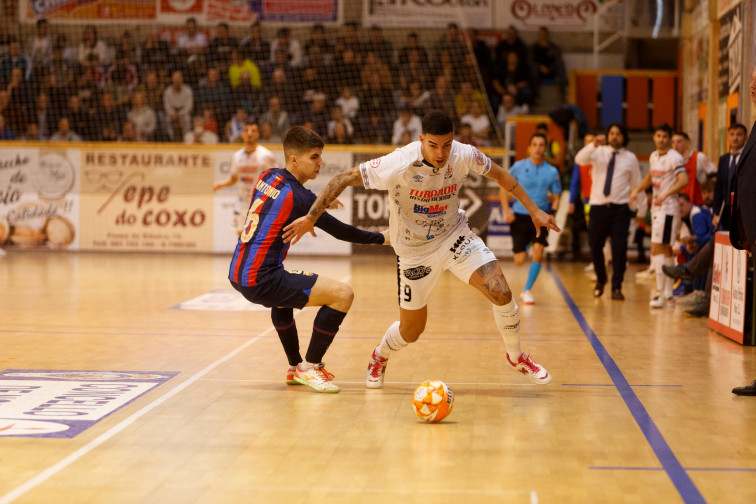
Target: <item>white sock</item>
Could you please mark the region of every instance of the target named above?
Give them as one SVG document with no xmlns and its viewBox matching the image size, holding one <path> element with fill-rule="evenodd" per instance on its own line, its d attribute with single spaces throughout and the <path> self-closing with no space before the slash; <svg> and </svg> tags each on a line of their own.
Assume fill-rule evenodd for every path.
<svg viewBox="0 0 756 504">
<path fill-rule="evenodd" d="M 657 290 L 659 293 L 663 293 L 664 287 L 664 280 L 665 276 L 662 270 L 662 267 L 664 263 L 664 254 L 659 254 L 657 255 L 653 255 L 651 259 L 654 270 L 656 274 L 656 278 Z"/>
<path fill-rule="evenodd" d="M 520 324 L 519 311 L 516 303 L 513 298 L 508 304 L 500 306 L 493 305 L 494 318 L 498 329 L 504 341 L 507 352 L 511 360 L 516 363 L 522 353 L 520 345 L 520 339 L 519 334 Z"/>
<path fill-rule="evenodd" d="M 299 364 L 299 369 L 303 370 L 301 371 L 306 371 L 311 370 L 313 369 L 315 365 L 314 363 L 310 363 L 305 360 Z"/>
<path fill-rule="evenodd" d="M 665 275 L 664 276 L 664 289 L 663 294 L 666 300 L 673 296 L 674 279 Z M 676 261 L 675 262 L 675 257 L 664 257 L 664 264 L 668 266 L 674 266 Z"/>
<path fill-rule="evenodd" d="M 396 321 L 388 328 L 380 344 L 376 348 L 376 352 L 380 357 L 388 359 L 392 352 L 393 353 L 407 346 L 410 344 L 403 339 L 399 331 L 400 322 Z"/>
</svg>

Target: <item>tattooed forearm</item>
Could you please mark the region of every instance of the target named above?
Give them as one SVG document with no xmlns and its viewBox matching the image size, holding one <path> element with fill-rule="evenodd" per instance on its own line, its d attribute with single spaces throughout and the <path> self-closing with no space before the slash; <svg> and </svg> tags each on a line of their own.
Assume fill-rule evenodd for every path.
<svg viewBox="0 0 756 504">
<path fill-rule="evenodd" d="M 320 193 L 311 207 L 308 215 L 314 219 L 317 220 L 330 205 L 334 202 L 347 186 L 354 185 L 359 185 L 361 178 L 358 168 L 352 170 L 343 172 L 335 176 Z"/>
</svg>

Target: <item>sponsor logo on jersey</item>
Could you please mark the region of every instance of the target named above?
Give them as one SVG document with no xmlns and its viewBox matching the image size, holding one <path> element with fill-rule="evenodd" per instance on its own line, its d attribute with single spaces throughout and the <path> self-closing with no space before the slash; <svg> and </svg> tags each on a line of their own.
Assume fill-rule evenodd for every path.
<svg viewBox="0 0 756 504">
<path fill-rule="evenodd" d="M 380 166 L 381 160 L 382 159 L 378 158 L 369 161 L 369 165 L 373 168 L 377 168 Z"/>
<path fill-rule="evenodd" d="M 414 167 L 422 167 L 423 165 L 422 161 L 418 161 L 420 160 L 416 161 L 411 165 Z"/>
<path fill-rule="evenodd" d="M 475 160 L 478 165 L 484 165 L 485 163 L 485 158 L 483 154 L 476 148 L 475 147 L 471 147 Z"/>
<path fill-rule="evenodd" d="M 422 175 L 416 175 L 410 180 L 414 183 L 422 183 L 424 178 Z"/>
<path fill-rule="evenodd" d="M 449 205 L 439 205 L 439 204 L 427 206 L 416 204 L 414 206 L 414 213 L 426 215 L 430 217 L 435 217 L 445 215 Z"/>
<path fill-rule="evenodd" d="M 444 175 L 444 179 L 447 180 L 451 178 L 453 174 L 452 168 L 450 164 L 448 164 Z"/>
<path fill-rule="evenodd" d="M 410 280 L 417 280 L 425 277 L 432 272 L 431 267 L 427 266 L 418 266 L 418 267 L 407 269 L 403 271 L 405 277 Z"/>
<path fill-rule="evenodd" d="M 410 199 L 414 199 L 430 201 L 433 198 L 437 198 L 441 196 L 447 196 L 451 195 L 457 191 L 457 184 L 453 184 L 437 190 L 420 190 L 410 189 L 409 194 Z"/>
</svg>

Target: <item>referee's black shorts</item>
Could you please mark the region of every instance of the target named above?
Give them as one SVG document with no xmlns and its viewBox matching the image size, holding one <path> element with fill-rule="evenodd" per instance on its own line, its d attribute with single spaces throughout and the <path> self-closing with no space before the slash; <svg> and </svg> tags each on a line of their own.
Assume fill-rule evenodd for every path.
<svg viewBox="0 0 756 504">
<path fill-rule="evenodd" d="M 547 235 L 548 237 L 548 229 L 545 227 L 541 227 L 540 235 L 536 236 L 536 229 L 529 214 L 521 214 L 515 213 L 515 219 L 510 225 L 510 232 L 513 243 L 513 253 L 525 252 L 527 247 L 531 243 L 539 243 L 546 247 L 548 246 Z"/>
</svg>

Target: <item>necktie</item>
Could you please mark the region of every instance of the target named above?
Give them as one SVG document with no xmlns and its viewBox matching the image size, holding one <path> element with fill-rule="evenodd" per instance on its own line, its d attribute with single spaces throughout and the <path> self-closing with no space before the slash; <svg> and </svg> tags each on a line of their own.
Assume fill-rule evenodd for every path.
<svg viewBox="0 0 756 504">
<path fill-rule="evenodd" d="M 614 170 L 615 162 L 615 158 L 618 151 L 614 151 L 608 165 L 605 182 L 604 188 L 603 192 L 605 196 L 609 196 L 611 189 L 611 184 Z"/>
<path fill-rule="evenodd" d="M 731 154 L 731 156 L 728 173 L 727 184 L 727 194 L 729 195 L 732 186 L 732 182 L 735 177 L 735 173 L 737 166 L 737 162 L 738 154 Z"/>
</svg>

